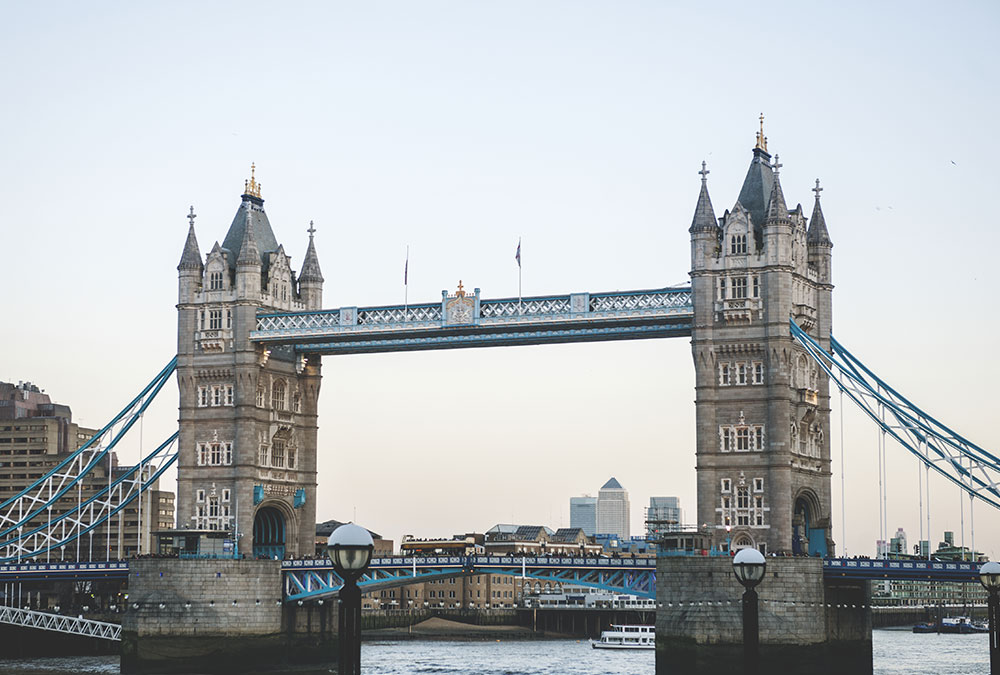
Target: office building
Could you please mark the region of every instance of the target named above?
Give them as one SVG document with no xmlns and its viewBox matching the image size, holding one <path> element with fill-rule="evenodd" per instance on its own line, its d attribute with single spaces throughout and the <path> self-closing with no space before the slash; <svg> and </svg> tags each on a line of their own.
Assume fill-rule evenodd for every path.
<svg viewBox="0 0 1000 675">
<path fill-rule="evenodd" d="M 613 534 L 622 539 L 630 539 L 629 501 L 628 493 L 613 476 L 600 489 L 597 500 L 597 534 Z"/>
<path fill-rule="evenodd" d="M 597 522 L 597 498 L 586 495 L 578 497 L 572 497 L 570 500 L 570 526 L 574 528 L 581 528 L 587 536 L 593 536 L 596 534 Z"/>
</svg>

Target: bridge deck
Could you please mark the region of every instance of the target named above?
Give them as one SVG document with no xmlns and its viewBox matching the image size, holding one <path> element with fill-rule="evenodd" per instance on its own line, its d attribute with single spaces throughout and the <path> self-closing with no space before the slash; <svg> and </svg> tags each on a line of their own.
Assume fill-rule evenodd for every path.
<svg viewBox="0 0 1000 675">
<path fill-rule="evenodd" d="M 402 306 L 350 307 L 312 312 L 260 314 L 257 318 L 257 329 L 251 333 L 251 340 L 268 345 L 293 345 L 300 353 L 343 354 L 594 341 L 602 341 L 684 336 L 690 335 L 693 310 L 690 287 L 606 293 L 575 293 L 564 295 L 493 299 L 481 299 L 479 288 L 472 294 L 442 295 L 442 301 Z"/>
</svg>

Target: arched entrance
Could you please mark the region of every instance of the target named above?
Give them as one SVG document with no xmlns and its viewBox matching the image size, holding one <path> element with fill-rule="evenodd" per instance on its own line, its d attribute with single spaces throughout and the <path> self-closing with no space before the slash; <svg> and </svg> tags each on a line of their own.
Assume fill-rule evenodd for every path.
<svg viewBox="0 0 1000 675">
<path fill-rule="evenodd" d="M 280 560 L 284 558 L 285 550 L 285 517 L 276 507 L 264 506 L 259 509 L 255 516 L 253 528 L 253 554 L 255 558 L 263 557 Z"/>
<path fill-rule="evenodd" d="M 796 499 L 792 524 L 793 528 L 792 550 L 795 555 L 802 554 L 813 556 L 827 556 L 826 533 L 822 527 L 815 527 L 815 518 L 809 501 L 805 496 L 801 496 Z"/>
</svg>

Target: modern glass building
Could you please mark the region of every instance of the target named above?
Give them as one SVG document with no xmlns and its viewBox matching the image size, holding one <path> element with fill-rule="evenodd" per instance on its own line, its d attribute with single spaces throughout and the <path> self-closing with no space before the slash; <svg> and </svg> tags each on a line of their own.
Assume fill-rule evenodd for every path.
<svg viewBox="0 0 1000 675">
<path fill-rule="evenodd" d="M 570 499 L 570 528 L 581 528 L 587 536 L 593 536 L 596 534 L 597 522 L 597 498 L 586 495 L 578 497 L 574 497 Z"/>
</svg>

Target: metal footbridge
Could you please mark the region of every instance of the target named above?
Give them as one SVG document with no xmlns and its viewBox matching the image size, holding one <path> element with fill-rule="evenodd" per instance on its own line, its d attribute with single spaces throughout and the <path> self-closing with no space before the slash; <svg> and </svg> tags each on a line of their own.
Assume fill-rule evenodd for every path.
<svg viewBox="0 0 1000 675">
<path fill-rule="evenodd" d="M 266 345 L 292 345 L 297 352 L 324 355 L 597 341 L 689 336 L 694 313 L 690 286 L 619 292 L 590 293 L 493 299 L 480 298 L 480 288 L 468 294 L 460 287 L 454 295 L 442 290 L 441 302 L 406 305 L 354 307 L 308 312 L 258 314 L 257 329 L 251 333 L 251 340 Z"/>
<path fill-rule="evenodd" d="M 121 641 L 121 625 L 107 622 L 30 610 L 7 606 L 0 606 L 0 623 L 24 627 L 58 632 L 68 634 L 114 641 Z"/>
</svg>

